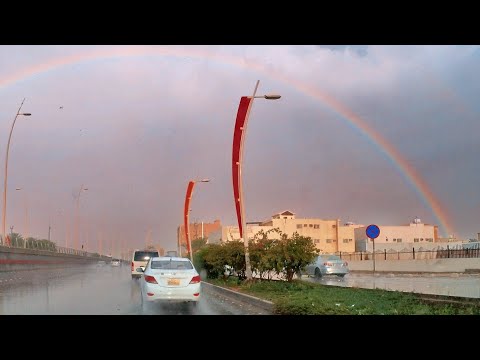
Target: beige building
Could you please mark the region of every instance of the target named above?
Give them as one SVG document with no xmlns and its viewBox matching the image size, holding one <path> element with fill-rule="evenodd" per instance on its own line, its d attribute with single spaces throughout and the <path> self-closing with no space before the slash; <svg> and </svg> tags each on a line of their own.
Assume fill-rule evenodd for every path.
<svg viewBox="0 0 480 360">
<path fill-rule="evenodd" d="M 290 211 L 283 211 L 272 216 L 271 219 L 263 222 L 247 223 L 247 234 L 250 239 L 261 230 L 266 231 L 277 228 L 282 232 L 291 237 L 295 231 L 301 236 L 311 237 L 317 249 L 324 253 L 347 252 L 354 252 L 355 248 L 354 231 L 356 226 L 363 226 L 350 224 L 341 225 L 339 219 L 331 220 L 326 220 L 313 218 L 309 219 L 296 218 L 294 213 Z M 210 234 L 209 239 L 210 243 L 240 240 L 239 226 L 224 226 L 219 230 Z M 278 233 L 272 232 L 269 238 L 278 238 Z"/>
<path fill-rule="evenodd" d="M 438 227 L 435 225 L 423 224 L 420 219 L 416 218 L 410 224 L 397 226 L 388 226 L 378 225 L 380 232 L 379 237 L 375 239 L 375 250 L 394 249 L 407 247 L 420 247 L 424 244 L 430 244 L 438 241 Z M 355 227 L 355 243 L 356 251 L 372 251 L 373 244 L 372 240 L 367 238 L 366 233 L 367 226 L 362 226 Z"/>
</svg>

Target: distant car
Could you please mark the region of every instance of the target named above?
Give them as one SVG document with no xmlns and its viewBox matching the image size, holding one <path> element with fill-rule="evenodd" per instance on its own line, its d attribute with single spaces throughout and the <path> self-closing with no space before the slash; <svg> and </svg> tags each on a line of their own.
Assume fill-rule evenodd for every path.
<svg viewBox="0 0 480 360">
<path fill-rule="evenodd" d="M 148 263 L 145 269 L 139 268 L 136 270 L 143 273 L 141 281 L 141 296 L 142 306 L 150 302 L 187 302 L 194 308 L 200 299 L 201 285 L 201 281 L 200 276 L 190 260 L 186 258 L 174 257 L 152 257 Z"/>
<path fill-rule="evenodd" d="M 112 259 L 111 264 L 111 266 L 120 266 L 120 260 L 116 259 Z"/>
<path fill-rule="evenodd" d="M 141 277 L 143 272 L 139 272 L 137 269 L 141 267 L 145 268 L 149 260 L 154 257 L 158 257 L 159 255 L 158 251 L 154 250 L 135 250 L 132 255 L 131 268 L 131 275 L 132 279 L 137 279 Z"/>
<path fill-rule="evenodd" d="M 326 275 L 334 275 L 342 277 L 349 273 L 348 263 L 339 257 L 335 255 L 319 255 L 313 262 L 306 266 L 305 271 L 301 273 L 318 278 L 320 278 Z"/>
</svg>

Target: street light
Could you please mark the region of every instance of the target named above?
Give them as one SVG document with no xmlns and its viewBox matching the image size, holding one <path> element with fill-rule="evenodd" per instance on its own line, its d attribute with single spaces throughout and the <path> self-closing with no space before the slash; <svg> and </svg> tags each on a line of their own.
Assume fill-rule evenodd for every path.
<svg viewBox="0 0 480 360">
<path fill-rule="evenodd" d="M 82 184 L 78 193 L 78 195 L 76 195 L 76 215 L 75 228 L 75 232 L 74 249 L 77 249 L 78 247 L 79 233 L 79 206 L 80 196 L 83 190 L 84 191 L 88 191 L 88 188 L 84 188 L 84 185 Z"/>
<path fill-rule="evenodd" d="M 191 261 L 193 262 L 193 257 L 189 233 L 189 212 L 190 212 L 189 208 L 190 202 L 192 195 L 194 186 L 196 182 L 210 182 L 210 179 L 203 179 L 199 180 L 193 180 L 189 181 L 187 188 L 185 200 L 184 211 L 184 224 L 185 232 L 187 247 L 187 251 L 189 252 Z M 179 250 L 181 249 L 181 244 L 178 245 L 180 245 Z"/>
<path fill-rule="evenodd" d="M 26 116 L 31 116 L 31 113 L 19 113 L 22 107 L 25 100 L 24 98 L 21 104 L 13 121 L 10 131 L 7 145 L 5 162 L 4 181 L 3 203 L 2 226 L 2 237 L 3 245 L 8 245 L 5 238 L 6 230 L 6 218 L 7 196 L 7 187 L 8 169 L 9 149 L 11 141 L 12 133 L 17 119 L 19 115 Z"/>
<path fill-rule="evenodd" d="M 281 98 L 281 96 L 274 94 L 258 96 L 256 94 L 259 84 L 259 80 L 257 81 L 252 97 L 245 96 L 241 97 L 237 113 L 233 139 L 232 154 L 232 171 L 234 198 L 240 235 L 244 242 L 245 252 L 246 274 L 247 281 L 252 279 L 252 273 L 250 261 L 248 240 L 243 193 L 242 178 L 242 166 L 245 136 L 247 127 L 248 119 L 251 109 L 253 103 L 253 99 L 258 98 L 263 98 L 269 100 L 276 100 Z"/>
</svg>

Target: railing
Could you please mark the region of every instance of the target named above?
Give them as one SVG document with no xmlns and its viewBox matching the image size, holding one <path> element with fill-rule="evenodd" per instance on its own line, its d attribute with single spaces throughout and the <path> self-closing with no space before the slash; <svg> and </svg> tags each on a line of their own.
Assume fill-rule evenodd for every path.
<svg viewBox="0 0 480 360">
<path fill-rule="evenodd" d="M 16 246 L 15 242 L 7 248 L 28 249 L 45 251 L 62 254 L 65 254 L 81 256 L 95 258 L 107 258 L 106 256 L 81 250 L 76 249 L 57 246 L 51 242 L 48 243 L 40 241 L 27 241 L 26 243 L 22 243 L 20 246 Z"/>
<path fill-rule="evenodd" d="M 413 247 L 410 251 L 405 249 L 400 251 L 394 250 L 393 249 L 389 250 L 384 249 L 375 251 L 375 260 L 413 260 L 434 259 L 457 258 L 480 258 L 480 244 L 476 243 L 471 245 L 467 243 L 462 246 L 456 246 L 452 248 L 448 246 L 431 250 L 417 249 Z M 352 261 L 373 260 L 373 253 L 368 251 L 363 252 L 345 253 L 340 252 L 336 253 L 342 260 Z"/>
</svg>

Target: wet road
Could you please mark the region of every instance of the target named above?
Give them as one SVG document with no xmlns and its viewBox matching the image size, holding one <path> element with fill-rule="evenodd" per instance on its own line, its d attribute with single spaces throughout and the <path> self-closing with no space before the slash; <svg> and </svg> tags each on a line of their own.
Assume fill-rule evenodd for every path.
<svg viewBox="0 0 480 360">
<path fill-rule="evenodd" d="M 373 274 L 351 273 L 342 278 L 334 276 L 326 276 L 318 280 L 304 276 L 303 275 L 302 280 L 316 282 L 327 285 L 364 288 L 373 289 L 373 288 L 397 291 L 450 296 L 474 298 L 480 298 L 480 275 L 476 274 L 392 274 L 377 273 L 374 277 Z"/>
<path fill-rule="evenodd" d="M 10 272 L 0 272 L 0 315 L 23 314 L 93 315 L 110 315 L 114 314 L 131 315 L 159 315 L 163 314 L 174 315 L 240 315 L 263 314 L 262 310 L 253 307 L 202 289 L 202 296 L 197 307 L 193 309 L 182 304 L 172 304 L 161 306 L 157 304 L 150 304 L 145 308 L 141 307 L 139 281 L 131 279 L 129 266 L 115 267 L 108 265 L 101 267 L 94 265 L 74 268 L 30 270 Z"/>
</svg>

